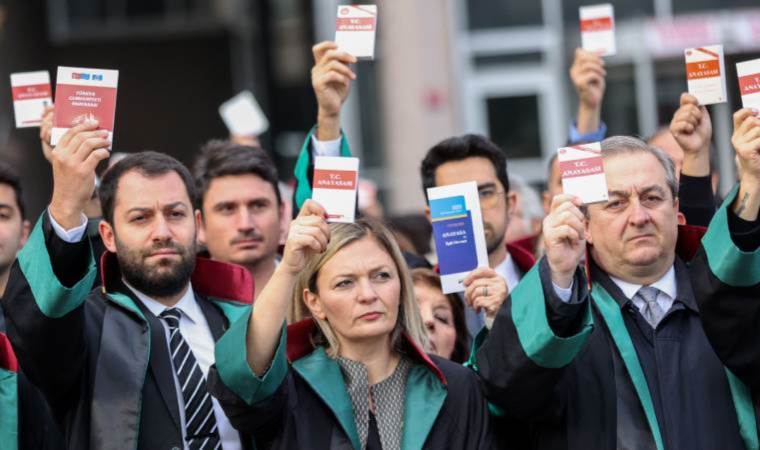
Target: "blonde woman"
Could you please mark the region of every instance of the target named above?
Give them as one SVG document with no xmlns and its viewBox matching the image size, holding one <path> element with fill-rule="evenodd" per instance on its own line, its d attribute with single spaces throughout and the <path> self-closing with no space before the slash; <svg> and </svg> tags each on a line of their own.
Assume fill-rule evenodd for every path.
<svg viewBox="0 0 760 450">
<path fill-rule="evenodd" d="M 217 364 L 210 372 L 209 389 L 217 398 L 237 430 L 255 435 L 258 448 L 307 449 L 428 449 L 449 448 L 478 449 L 490 447 L 487 407 L 473 373 L 457 364 L 423 353 L 425 333 L 414 298 L 412 284 L 405 262 L 390 232 L 380 224 L 362 220 L 349 224 L 326 224 L 324 208 L 308 200 L 291 226 L 282 261 L 258 298 L 253 312 L 233 325 L 216 346 Z M 311 316 L 286 328 L 284 324 L 292 301 L 302 302 Z"/>
</svg>

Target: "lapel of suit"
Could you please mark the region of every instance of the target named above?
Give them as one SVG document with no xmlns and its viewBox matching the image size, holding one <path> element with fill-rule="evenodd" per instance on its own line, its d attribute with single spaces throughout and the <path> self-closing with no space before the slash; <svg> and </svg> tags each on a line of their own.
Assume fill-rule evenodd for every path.
<svg viewBox="0 0 760 450">
<path fill-rule="evenodd" d="M 178 432 L 182 431 L 178 405 L 177 390 L 174 377 L 175 377 L 171 363 L 165 329 L 160 319 L 150 312 L 150 311 L 140 300 L 136 298 L 128 288 L 124 287 L 124 291 L 129 295 L 148 320 L 150 326 L 151 340 L 150 369 L 162 398 L 170 414 Z"/>
<path fill-rule="evenodd" d="M 204 296 L 197 293 L 195 293 L 196 301 L 200 307 L 210 329 L 214 342 L 218 341 L 224 333 L 228 327 L 226 318 L 218 307 L 216 306 Z"/>
</svg>

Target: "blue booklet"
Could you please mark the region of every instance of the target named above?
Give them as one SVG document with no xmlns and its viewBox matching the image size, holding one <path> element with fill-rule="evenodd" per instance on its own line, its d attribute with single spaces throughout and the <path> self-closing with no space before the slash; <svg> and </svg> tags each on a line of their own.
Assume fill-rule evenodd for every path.
<svg viewBox="0 0 760 450">
<path fill-rule="evenodd" d="M 463 279 L 475 268 L 488 265 L 488 260 L 482 219 L 476 182 L 469 182 L 454 185 L 444 186 L 428 189 L 429 206 L 443 292 L 447 293 L 464 291 Z"/>
</svg>

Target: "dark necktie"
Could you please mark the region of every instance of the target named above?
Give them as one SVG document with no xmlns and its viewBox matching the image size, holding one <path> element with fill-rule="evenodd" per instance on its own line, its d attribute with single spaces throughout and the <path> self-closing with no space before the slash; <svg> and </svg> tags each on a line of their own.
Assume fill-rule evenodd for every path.
<svg viewBox="0 0 760 450">
<path fill-rule="evenodd" d="M 169 345 L 174 367 L 181 389 L 184 402 L 185 422 L 185 438 L 188 448 L 192 450 L 211 449 L 221 449 L 221 445 L 211 399 L 207 390 L 205 378 L 189 346 L 182 336 L 179 328 L 181 311 L 175 308 L 170 308 L 161 313 L 160 317 L 166 322 L 169 328 L 170 336 Z"/>
</svg>

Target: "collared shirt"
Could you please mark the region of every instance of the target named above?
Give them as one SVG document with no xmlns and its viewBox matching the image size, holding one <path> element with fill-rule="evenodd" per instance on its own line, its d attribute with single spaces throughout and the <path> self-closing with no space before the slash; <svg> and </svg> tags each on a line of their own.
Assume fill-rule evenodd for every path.
<svg viewBox="0 0 760 450">
<path fill-rule="evenodd" d="M 668 312 L 672 305 L 677 295 L 677 286 L 674 267 L 672 265 L 667 272 L 659 279 L 655 282 L 649 285 L 659 290 L 656 299 L 657 303 L 661 307 L 663 312 Z M 638 296 L 635 295 L 643 285 L 630 283 L 610 275 L 610 279 L 618 286 L 626 297 L 631 300 L 641 313 L 646 306 L 646 302 Z"/>
<path fill-rule="evenodd" d="M 192 286 L 188 284 L 188 289 L 182 297 L 173 307 L 181 311 L 180 332 L 192 351 L 204 376 L 208 376 L 208 370 L 214 362 L 214 351 L 215 343 L 206 319 L 196 299 Z M 242 448 L 238 432 L 234 429 L 215 398 L 211 397 L 213 409 L 223 450 L 238 450 Z M 158 317 L 168 308 L 164 305 L 149 297 L 129 284 L 126 280 L 122 280 L 125 284 L 145 306 L 151 313 Z M 184 412 L 184 401 L 174 365 L 170 358 L 178 403 L 183 437 L 183 442 L 186 434 L 186 420 Z M 162 319 L 160 319 L 165 331 L 167 346 L 169 350 L 170 333 L 168 324 Z M 186 443 L 184 448 L 188 448 Z"/>
<path fill-rule="evenodd" d="M 600 122 L 599 129 L 585 133 L 580 133 L 577 128 L 577 125 L 574 120 L 570 125 L 569 130 L 569 142 L 572 144 L 592 142 L 597 142 L 601 141 L 606 137 L 607 127 L 604 122 Z"/>
<path fill-rule="evenodd" d="M 665 313 L 671 308 L 677 295 L 677 286 L 674 266 L 671 266 L 667 272 L 659 279 L 649 286 L 659 289 L 656 300 L 659 305 Z M 610 279 L 618 286 L 626 297 L 632 301 L 632 302 L 642 314 L 647 302 L 635 295 L 643 285 L 630 283 L 609 275 Z M 562 288 L 552 283 L 554 290 L 558 297 L 564 302 L 569 302 L 571 298 L 574 281 L 569 288 Z"/>
<path fill-rule="evenodd" d="M 506 257 L 501 263 L 494 267 L 494 271 L 503 278 L 504 278 L 507 284 L 508 290 L 510 292 L 515 288 L 520 281 L 521 277 L 520 272 L 511 256 L 509 252 L 507 252 Z"/>
</svg>

